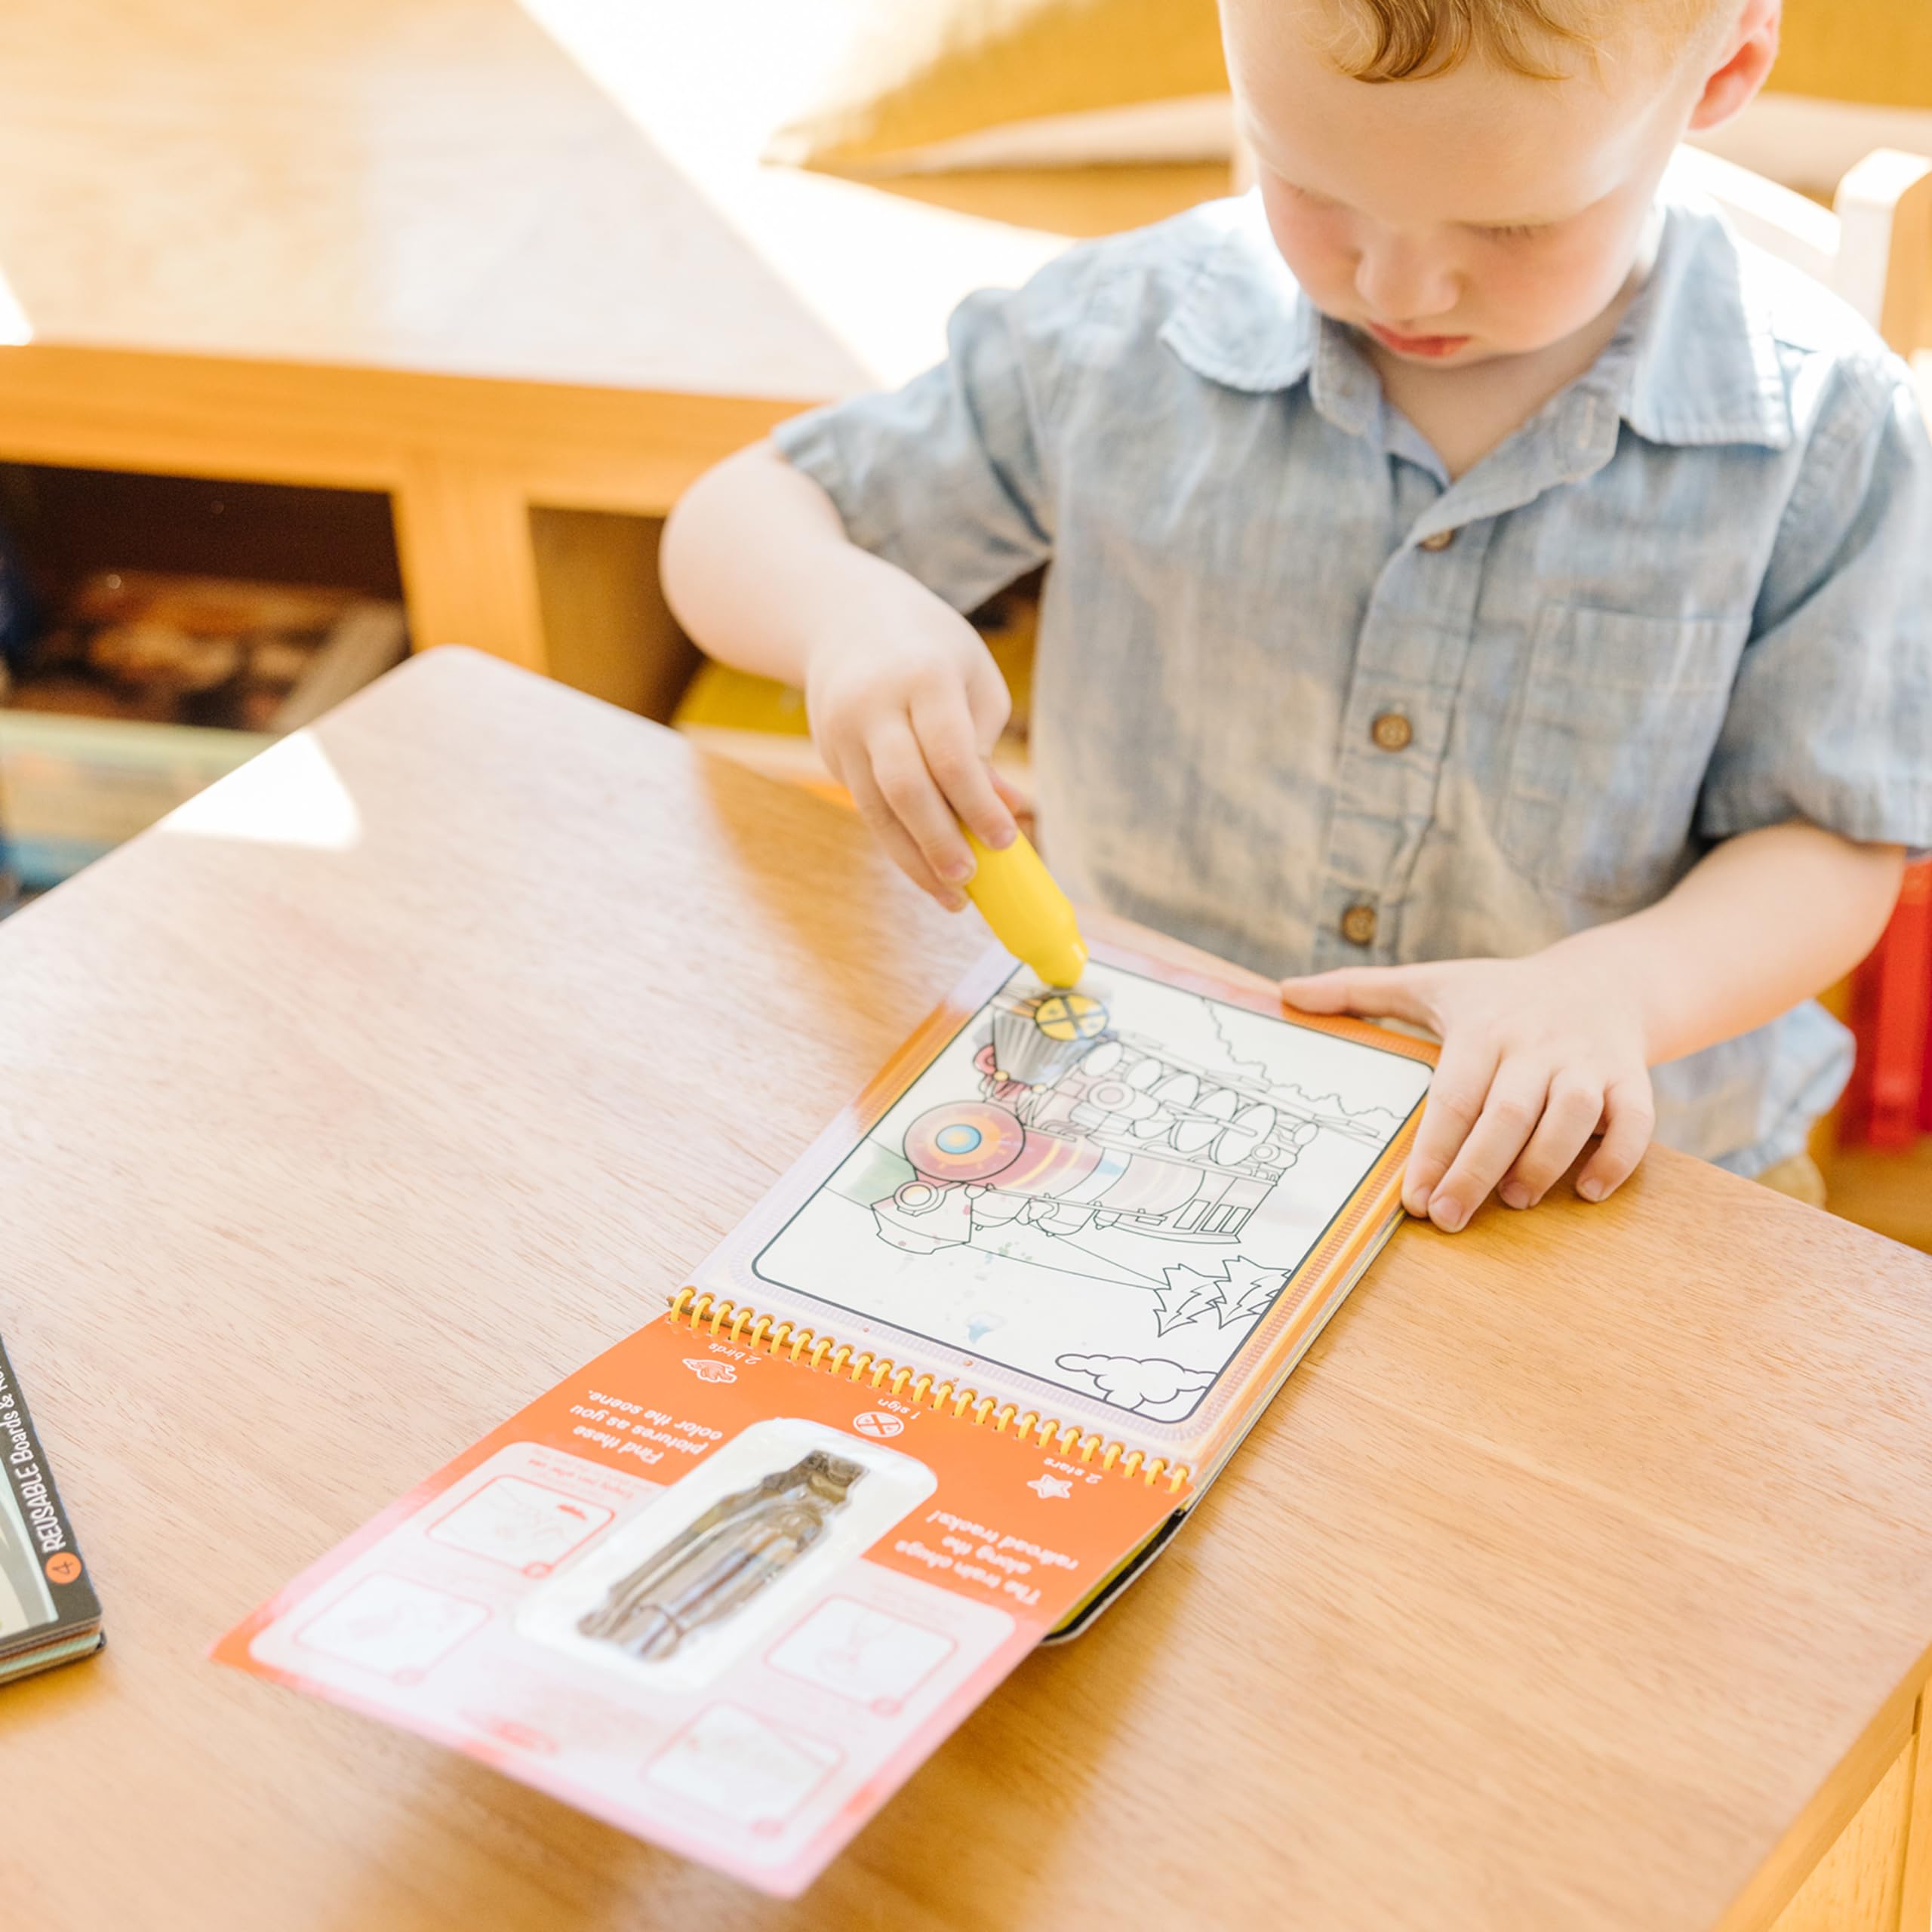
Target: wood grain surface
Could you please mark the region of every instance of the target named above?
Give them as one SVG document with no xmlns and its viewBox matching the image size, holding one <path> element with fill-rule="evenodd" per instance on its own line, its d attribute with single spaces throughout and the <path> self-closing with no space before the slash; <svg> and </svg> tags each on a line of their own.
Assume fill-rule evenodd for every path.
<svg viewBox="0 0 1932 1932">
<path fill-rule="evenodd" d="M 1681 1158 L 1658 1152 L 1611 1204 L 1485 1214 L 1462 1236 L 1403 1229 L 1164 1558 L 1089 1637 L 1025 1664 L 796 1906 L 760 1900 L 432 1746 L 204 1662 L 208 1642 L 300 1567 L 519 1404 L 642 1321 L 937 997 L 981 938 L 917 900 L 838 810 L 693 753 L 663 731 L 470 653 L 420 658 L 0 929 L 0 1319 L 107 1607 L 103 1657 L 0 1693 L 0 1754 L 16 1767 L 0 1853 L 12 1915 L 38 1932 L 411 1932 L 1200 1927 L 1696 1932 L 1768 1925 L 1869 1794 L 1905 1761 L 1932 1623 L 1932 1260 Z"/>
</svg>

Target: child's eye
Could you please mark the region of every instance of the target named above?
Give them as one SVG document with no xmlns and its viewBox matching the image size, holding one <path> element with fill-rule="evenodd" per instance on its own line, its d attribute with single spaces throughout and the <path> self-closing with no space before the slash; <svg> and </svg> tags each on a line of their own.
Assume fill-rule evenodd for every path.
<svg viewBox="0 0 1932 1932">
<path fill-rule="evenodd" d="M 1508 225 L 1486 228 L 1483 232 L 1486 235 L 1498 240 L 1520 242 L 1532 240 L 1548 232 L 1549 223 Z"/>
</svg>

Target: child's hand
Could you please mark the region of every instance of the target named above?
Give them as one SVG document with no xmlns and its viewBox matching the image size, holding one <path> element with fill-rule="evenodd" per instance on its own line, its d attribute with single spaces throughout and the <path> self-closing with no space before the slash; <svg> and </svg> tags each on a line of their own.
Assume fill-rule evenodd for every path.
<svg viewBox="0 0 1932 1932">
<path fill-rule="evenodd" d="M 1515 960 L 1479 958 L 1395 968 L 1345 969 L 1283 982 L 1284 999 L 1306 1011 L 1397 1017 L 1429 1028 L 1443 1047 L 1404 1183 L 1404 1207 L 1451 1232 L 1461 1229 L 1492 1190 L 1510 1208 L 1534 1206 L 1566 1171 L 1593 1134 L 1604 1137 L 1577 1179 L 1577 1192 L 1587 1201 L 1602 1200 L 1635 1169 L 1655 1126 L 1644 1012 L 1635 992 L 1604 964 L 1559 949 Z"/>
<path fill-rule="evenodd" d="M 950 911 L 967 903 L 959 886 L 974 871 L 972 856 L 955 821 L 962 820 L 989 846 L 1001 849 L 1015 837 L 1014 796 L 991 768 L 989 755 L 1011 710 L 1007 687 L 985 645 L 969 623 L 907 580 L 914 595 L 892 611 L 871 612 L 811 651 L 805 678 L 808 710 L 814 740 L 834 777 L 851 792 L 862 816 L 906 875 Z"/>
</svg>

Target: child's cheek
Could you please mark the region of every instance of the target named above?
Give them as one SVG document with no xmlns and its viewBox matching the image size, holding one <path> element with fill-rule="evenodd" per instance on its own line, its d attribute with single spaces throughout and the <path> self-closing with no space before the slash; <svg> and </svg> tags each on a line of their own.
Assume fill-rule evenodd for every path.
<svg viewBox="0 0 1932 1932">
<path fill-rule="evenodd" d="M 1297 281 L 1319 308 L 1332 310 L 1338 300 L 1345 303 L 1353 285 L 1356 253 L 1349 238 L 1346 214 L 1312 207 L 1284 191 L 1270 194 L 1264 183 L 1263 202 L 1275 245 Z"/>
<path fill-rule="evenodd" d="M 1534 338 L 1524 346 L 1534 346 L 1561 338 L 1587 325 L 1614 298 L 1628 275 L 1638 239 L 1635 224 L 1620 210 L 1603 210 L 1595 218 L 1571 225 L 1542 247 L 1526 251 L 1512 264 L 1511 295 L 1517 312 Z"/>
<path fill-rule="evenodd" d="M 1516 349 L 1529 351 L 1574 333 L 1599 313 L 1616 291 L 1616 281 L 1606 281 L 1604 265 L 1595 252 L 1571 247 L 1523 250 L 1488 265 L 1483 277 L 1483 310 Z"/>
</svg>

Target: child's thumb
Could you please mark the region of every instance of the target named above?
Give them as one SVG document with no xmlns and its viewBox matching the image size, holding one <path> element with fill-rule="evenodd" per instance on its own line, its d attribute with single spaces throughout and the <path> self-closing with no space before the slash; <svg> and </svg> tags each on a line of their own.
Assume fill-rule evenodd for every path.
<svg viewBox="0 0 1932 1932">
<path fill-rule="evenodd" d="M 1317 974 L 1287 979 L 1280 983 L 1284 1004 L 1309 1013 L 1321 1014 L 1350 1014 L 1372 1017 L 1395 1017 L 1426 1025 L 1430 1017 L 1417 986 L 1412 968 L 1346 968 Z"/>
</svg>

